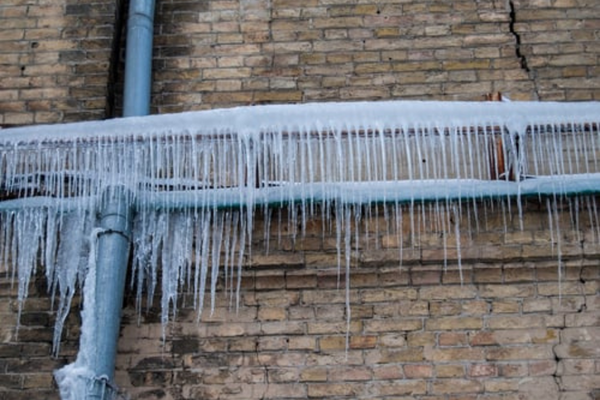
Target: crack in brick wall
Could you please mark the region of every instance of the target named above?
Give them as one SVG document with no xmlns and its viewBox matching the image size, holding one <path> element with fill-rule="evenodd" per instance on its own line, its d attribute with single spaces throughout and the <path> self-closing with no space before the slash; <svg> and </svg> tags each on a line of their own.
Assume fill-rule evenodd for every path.
<svg viewBox="0 0 600 400">
<path fill-rule="evenodd" d="M 536 100 L 542 101 L 542 99 L 539 92 L 536 72 L 529 67 L 526 55 L 522 52 L 522 41 L 521 36 L 515 28 L 515 24 L 517 20 L 515 5 L 513 1 L 509 1 L 508 3 L 510 11 L 509 13 L 510 17 L 509 28 L 510 33 L 514 36 L 515 42 L 515 54 L 519 61 L 520 67 L 525 71 L 532 81 Z"/>
</svg>

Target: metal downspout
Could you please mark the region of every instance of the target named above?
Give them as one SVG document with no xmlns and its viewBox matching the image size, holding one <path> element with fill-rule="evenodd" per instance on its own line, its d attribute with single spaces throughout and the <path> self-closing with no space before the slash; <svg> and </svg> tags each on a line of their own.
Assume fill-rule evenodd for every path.
<svg viewBox="0 0 600 400">
<path fill-rule="evenodd" d="M 87 398 L 104 400 L 114 397 L 114 378 L 115 364 L 130 247 L 131 225 L 133 217 L 133 197 L 127 189 L 117 186 L 108 188 L 102 198 L 100 214 L 100 225 L 101 233 L 98 240 L 98 251 L 96 275 L 96 314 L 98 328 L 94 372 L 97 378 Z M 153 27 L 155 0 L 131 0 L 128 15 L 123 104 L 123 117 L 149 115 L 151 86 Z"/>
<path fill-rule="evenodd" d="M 155 0 L 131 0 L 127 26 L 124 90 L 123 117 L 148 115 L 150 111 L 150 104 L 152 61 L 152 49 Z"/>
<path fill-rule="evenodd" d="M 96 364 L 92 367 L 96 378 L 88 395 L 88 399 L 112 399 L 116 391 L 114 381 L 115 362 L 119 332 L 128 262 L 130 249 L 133 214 L 133 201 L 131 192 L 119 185 L 106 189 L 102 196 L 101 207 L 99 216 L 100 224 L 98 238 L 95 291 L 96 295 L 95 304 L 95 315 L 97 331 L 96 338 L 94 359 Z"/>
</svg>

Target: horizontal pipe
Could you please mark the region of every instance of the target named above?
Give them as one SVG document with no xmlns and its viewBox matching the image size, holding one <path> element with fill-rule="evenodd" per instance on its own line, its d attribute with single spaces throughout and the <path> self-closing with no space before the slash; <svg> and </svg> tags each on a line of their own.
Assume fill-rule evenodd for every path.
<svg viewBox="0 0 600 400">
<path fill-rule="evenodd" d="M 365 182 L 295 184 L 291 185 L 284 184 L 260 188 L 247 187 L 181 191 L 149 192 L 137 192 L 134 208 L 140 210 L 175 210 L 212 207 L 225 208 L 248 206 L 264 206 L 308 202 L 340 202 L 350 204 L 397 203 L 450 201 L 471 199 L 478 200 L 505 198 L 526 198 L 544 196 L 600 195 L 600 173 L 551 176 L 544 176 L 529 178 L 519 182 L 501 180 L 489 181 L 465 179 Z M 82 208 L 81 204 L 95 204 L 96 198 L 73 198 L 31 197 L 0 202 L 0 213 L 25 208 L 43 207 L 56 209 L 59 213 Z"/>
</svg>

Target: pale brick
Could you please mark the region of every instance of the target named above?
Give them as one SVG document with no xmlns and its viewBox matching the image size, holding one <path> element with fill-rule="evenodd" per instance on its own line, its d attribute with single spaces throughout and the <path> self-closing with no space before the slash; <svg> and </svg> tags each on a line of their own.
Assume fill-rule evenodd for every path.
<svg viewBox="0 0 600 400">
<path fill-rule="evenodd" d="M 300 336 L 302 337 L 290 337 L 288 340 L 288 348 L 291 350 L 305 350 L 310 351 L 316 349 L 316 339 L 312 337 Z"/>
<path fill-rule="evenodd" d="M 280 321 L 285 319 L 287 315 L 286 310 L 282 308 L 268 308 L 260 307 L 258 313 L 258 319 L 267 321 L 272 320 L 278 320 Z"/>
<path fill-rule="evenodd" d="M 427 320 L 425 326 L 426 330 L 447 330 L 464 329 L 468 330 L 473 329 L 481 329 L 483 326 L 483 321 L 481 318 L 471 317 L 441 317 L 437 318 L 431 318 Z"/>
<path fill-rule="evenodd" d="M 502 314 L 503 313 L 518 313 L 520 308 L 520 306 L 519 302 L 513 301 L 494 301 L 492 304 L 492 309 L 494 313 Z"/>
<path fill-rule="evenodd" d="M 438 287 L 425 287 L 420 289 L 419 294 L 420 299 L 463 299 L 474 298 L 477 293 L 477 289 L 473 286 L 466 285 L 464 286 L 448 286 L 440 288 Z"/>
<path fill-rule="evenodd" d="M 498 367 L 493 364 L 474 364 L 469 368 L 468 375 L 471 377 L 493 377 L 498 376 Z"/>
<path fill-rule="evenodd" d="M 544 345 L 537 345 L 525 347 L 521 346 L 517 347 L 511 347 L 488 350 L 486 357 L 488 360 L 497 361 L 527 360 L 554 359 L 554 354 L 552 350 L 552 346 Z"/>
<path fill-rule="evenodd" d="M 468 338 L 466 333 L 460 332 L 441 332 L 438 337 L 438 343 L 440 347 L 445 347 L 464 346 L 468 344 Z"/>
<path fill-rule="evenodd" d="M 338 383 L 308 383 L 308 397 L 312 398 L 313 397 L 322 398 L 326 396 L 345 396 L 358 397 L 365 393 L 365 388 L 362 384 Z"/>
<path fill-rule="evenodd" d="M 408 379 L 431 378 L 433 375 L 433 366 L 430 364 L 410 364 L 403 367 L 404 375 Z"/>
<path fill-rule="evenodd" d="M 546 322 L 543 316 L 491 316 L 486 318 L 486 326 L 492 329 L 517 329 L 534 328 L 538 328 L 546 326 Z"/>
<path fill-rule="evenodd" d="M 535 361 L 529 363 L 529 371 L 530 375 L 535 376 L 554 376 L 557 370 L 557 362 L 554 360 L 545 360 L 541 361 Z"/>
<path fill-rule="evenodd" d="M 519 380 L 517 379 L 505 378 L 497 379 L 488 379 L 484 381 L 484 389 L 486 393 L 506 392 L 510 393 L 511 392 L 518 392 L 518 384 Z"/>
<path fill-rule="evenodd" d="M 404 376 L 401 366 L 397 365 L 388 365 L 382 364 L 384 365 L 377 365 L 373 366 L 373 378 L 377 380 L 391 380 L 403 378 Z"/>
<path fill-rule="evenodd" d="M 346 341 L 346 336 L 329 336 L 319 339 L 319 347 L 321 351 L 341 350 L 347 348 Z"/>
<path fill-rule="evenodd" d="M 549 311 L 552 309 L 551 299 L 545 298 L 547 299 L 526 299 L 523 303 L 523 312 L 528 313 L 542 312 Z"/>
<path fill-rule="evenodd" d="M 364 326 L 365 332 L 370 333 L 385 332 L 410 331 L 421 330 L 423 326 L 423 323 L 421 319 L 402 319 L 398 320 L 376 320 L 366 321 Z"/>
<path fill-rule="evenodd" d="M 422 346 L 433 346 L 435 343 L 436 337 L 435 333 L 431 332 L 409 332 L 407 339 L 409 347 Z"/>
<path fill-rule="evenodd" d="M 595 340 L 596 341 L 582 342 L 577 342 L 569 344 L 563 344 L 556 346 L 555 350 L 557 355 L 561 359 L 573 359 L 571 358 L 580 359 L 589 359 L 593 358 L 598 359 L 600 352 L 599 342 Z"/>
<path fill-rule="evenodd" d="M 465 376 L 465 367 L 460 364 L 435 364 L 435 375 L 439 378 L 460 378 Z"/>
<path fill-rule="evenodd" d="M 323 367 L 314 367 L 308 368 L 303 370 L 300 375 L 300 380 L 304 382 L 322 382 L 327 380 L 327 368 Z"/>
<path fill-rule="evenodd" d="M 483 391 L 483 384 L 479 381 L 474 380 L 458 379 L 439 379 L 434 382 L 432 387 L 433 393 L 439 394 L 460 393 L 475 393 Z"/>
<path fill-rule="evenodd" d="M 425 394 L 427 390 L 427 383 L 423 380 L 400 380 L 398 381 L 374 381 L 369 387 L 370 394 L 384 397 L 395 396 L 401 396 Z"/>
<path fill-rule="evenodd" d="M 557 370 L 557 375 L 575 375 L 586 374 L 591 375 L 595 373 L 595 360 L 589 359 L 564 359 L 559 362 Z"/>
<path fill-rule="evenodd" d="M 485 353 L 484 349 L 479 348 L 459 347 L 454 348 L 449 348 L 439 349 L 433 350 L 426 354 L 427 359 L 436 362 L 449 362 L 462 360 L 477 361 L 481 361 L 485 360 Z"/>
<path fill-rule="evenodd" d="M 408 299 L 417 299 L 418 293 L 416 289 L 412 288 L 395 288 L 391 289 L 385 289 L 377 291 L 372 291 L 364 292 L 362 296 L 362 301 L 367 303 L 374 302 L 379 302 L 396 301 Z"/>
<path fill-rule="evenodd" d="M 587 327 L 578 329 L 572 328 L 566 328 L 561 331 L 561 342 L 566 343 L 578 342 L 585 341 L 591 341 L 596 338 L 600 337 L 600 327 Z"/>
<path fill-rule="evenodd" d="M 365 361 L 368 365 L 377 364 L 397 363 L 416 362 L 424 361 L 424 355 L 423 350 L 416 348 L 409 348 L 407 349 L 389 350 L 385 349 L 372 351 L 366 356 Z"/>
<path fill-rule="evenodd" d="M 330 380 L 338 382 L 351 381 L 368 381 L 372 379 L 372 370 L 368 367 L 339 367 L 337 368 L 333 368 L 328 371 L 328 376 Z"/>
</svg>

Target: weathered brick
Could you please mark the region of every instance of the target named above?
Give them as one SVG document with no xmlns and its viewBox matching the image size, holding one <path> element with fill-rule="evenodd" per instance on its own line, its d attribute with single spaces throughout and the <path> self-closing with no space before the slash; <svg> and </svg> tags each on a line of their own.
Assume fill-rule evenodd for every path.
<svg viewBox="0 0 600 400">
<path fill-rule="evenodd" d="M 340 383 L 308 383 L 308 397 L 311 398 L 313 397 L 322 398 L 325 396 L 346 396 L 357 397 L 362 395 L 365 391 L 364 386 L 360 384 Z"/>
<path fill-rule="evenodd" d="M 591 358 L 597 359 L 600 352 L 600 348 L 598 346 L 598 341 L 587 341 L 585 342 L 577 342 L 569 344 L 563 344 L 556 346 L 555 350 L 557 355 L 561 359 L 570 359 L 574 358 L 593 359 Z"/>
<path fill-rule="evenodd" d="M 424 355 L 423 350 L 416 348 L 406 348 L 408 349 L 388 350 L 386 349 L 373 351 L 368 354 L 365 361 L 370 365 L 373 364 L 381 364 L 424 361 Z"/>
<path fill-rule="evenodd" d="M 493 364 L 475 364 L 470 367 L 468 373 L 469 377 L 493 377 L 498 376 L 498 367 Z"/>
<path fill-rule="evenodd" d="M 423 328 L 423 323 L 421 319 L 404 319 L 400 320 L 373 320 L 365 322 L 364 330 L 368 333 L 388 332 L 392 331 L 394 332 L 401 331 L 410 331 L 419 330 Z"/>
<path fill-rule="evenodd" d="M 441 317 L 437 318 L 430 318 L 425 322 L 425 326 L 426 330 L 445 330 L 468 329 L 466 330 L 475 329 L 481 329 L 483 326 L 483 321 L 481 318 L 473 317 Z"/>
<path fill-rule="evenodd" d="M 340 367 L 329 370 L 329 380 L 339 382 L 350 381 L 369 381 L 372 377 L 372 373 L 370 367 Z"/>
<path fill-rule="evenodd" d="M 397 381 L 375 381 L 369 388 L 372 394 L 383 397 L 396 396 L 418 395 L 426 393 L 427 389 L 426 381 L 422 380 L 399 380 Z"/>
<path fill-rule="evenodd" d="M 479 381 L 475 380 L 459 379 L 440 379 L 433 383 L 433 393 L 438 394 L 461 393 L 475 393 L 483 391 L 483 384 Z"/>
<path fill-rule="evenodd" d="M 427 356 L 427 358 L 435 362 L 446 362 L 462 360 L 479 361 L 485 360 L 485 353 L 483 349 L 479 348 L 459 347 L 454 348 L 448 348 L 433 350 Z"/>
<path fill-rule="evenodd" d="M 468 344 L 468 339 L 466 333 L 458 332 L 441 332 L 438 337 L 438 342 L 439 346 L 444 347 L 463 346 Z"/>
<path fill-rule="evenodd" d="M 552 346 L 544 345 L 535 345 L 524 347 L 522 346 L 516 347 L 492 349 L 488 350 L 486 357 L 488 360 L 497 361 L 525 360 L 554 359 L 554 355 L 552 350 Z"/>
<path fill-rule="evenodd" d="M 466 285 L 465 286 L 455 285 L 457 286 L 435 287 L 424 287 L 419 290 L 419 297 L 422 299 L 462 299 L 475 298 L 477 291 L 475 287 Z"/>
<path fill-rule="evenodd" d="M 465 376 L 465 367 L 460 364 L 436 364 L 435 369 L 435 373 L 437 377 L 442 378 L 460 378 Z"/>
</svg>

